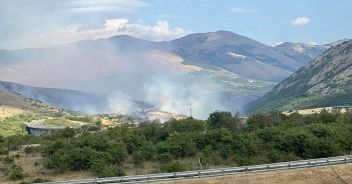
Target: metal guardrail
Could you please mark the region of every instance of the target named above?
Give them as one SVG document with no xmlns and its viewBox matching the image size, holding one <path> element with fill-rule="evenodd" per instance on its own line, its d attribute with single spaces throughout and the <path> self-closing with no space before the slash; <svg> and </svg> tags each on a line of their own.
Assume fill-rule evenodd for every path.
<svg viewBox="0 0 352 184">
<path fill-rule="evenodd" d="M 94 184 L 117 183 L 144 183 L 175 180 L 208 177 L 222 176 L 227 175 L 243 173 L 263 172 L 267 171 L 280 170 L 285 170 L 303 168 L 315 167 L 331 165 L 344 164 L 352 163 L 352 154 L 343 156 L 324 158 L 305 160 L 267 164 L 247 166 L 235 167 L 212 169 L 180 172 L 168 173 L 150 174 L 146 175 L 124 176 L 119 177 L 99 178 L 90 179 L 72 180 L 67 181 L 47 182 L 44 184 Z"/>
</svg>

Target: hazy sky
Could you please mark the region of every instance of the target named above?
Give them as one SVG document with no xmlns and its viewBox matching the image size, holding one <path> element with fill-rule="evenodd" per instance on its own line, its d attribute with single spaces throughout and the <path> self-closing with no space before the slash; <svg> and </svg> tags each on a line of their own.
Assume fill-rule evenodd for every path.
<svg viewBox="0 0 352 184">
<path fill-rule="evenodd" d="M 7 49 L 38 47 L 87 39 L 96 39 L 121 34 L 127 34 L 137 37 L 152 40 L 168 40 L 180 37 L 190 33 L 223 30 L 231 31 L 254 39 L 269 45 L 273 45 L 284 41 L 326 43 L 335 41 L 340 39 L 352 37 L 352 11 L 352 0 L 225 0 L 101 0 L 0 0 L 0 48 Z"/>
</svg>

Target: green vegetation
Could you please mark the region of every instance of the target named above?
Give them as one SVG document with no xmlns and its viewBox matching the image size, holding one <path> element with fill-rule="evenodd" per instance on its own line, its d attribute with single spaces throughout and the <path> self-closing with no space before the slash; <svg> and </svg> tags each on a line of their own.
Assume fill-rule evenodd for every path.
<svg viewBox="0 0 352 184">
<path fill-rule="evenodd" d="M 25 127 L 26 123 L 30 122 L 33 120 L 38 120 L 45 119 L 42 124 L 44 125 L 65 126 L 72 126 L 72 127 L 85 125 L 85 128 L 91 129 L 100 130 L 102 125 L 101 118 L 97 116 L 89 115 L 69 115 L 61 113 L 25 113 L 16 115 L 0 120 L 0 136 L 6 137 L 17 136 L 21 135 L 22 136 L 27 134 Z"/>
<path fill-rule="evenodd" d="M 146 122 L 138 125 L 125 123 L 115 127 L 97 131 L 92 131 L 85 129 L 75 130 L 68 128 L 49 135 L 44 135 L 40 137 L 24 136 L 1 138 L 0 149 L 9 150 L 9 145 L 14 145 L 11 150 L 19 149 L 19 145 L 40 144 L 40 147 L 25 147 L 24 150 L 27 155 L 37 151 L 41 153 L 46 168 L 58 172 L 87 170 L 96 173 L 97 177 L 119 176 L 125 174 L 124 165 L 131 162 L 135 168 L 143 168 L 146 163 L 156 163 L 160 168 L 152 172 L 171 172 L 196 169 L 200 169 L 200 163 L 203 169 L 218 166 L 233 166 L 259 164 L 304 159 L 342 155 L 350 152 L 352 145 L 352 112 L 342 113 L 330 113 L 324 110 L 319 114 L 305 116 L 295 113 L 288 116 L 277 112 L 253 114 L 248 120 L 247 125 L 241 122 L 238 115 L 233 115 L 228 112 L 213 112 L 207 120 L 188 119 L 180 120 L 171 120 L 163 124 L 156 122 Z M 8 157 L 6 162 L 11 163 L 16 158 Z M 19 168 L 11 172 L 19 173 Z"/>
<path fill-rule="evenodd" d="M 14 166 L 12 170 L 9 178 L 12 180 L 20 180 L 24 178 L 26 174 L 25 174 L 24 170 L 20 167 L 18 166 Z"/>
<path fill-rule="evenodd" d="M 47 125 L 60 126 L 78 126 L 82 125 L 82 123 L 75 121 L 64 118 L 58 117 L 54 117 L 56 118 L 52 118 L 46 119 L 43 123 L 43 125 Z"/>
<path fill-rule="evenodd" d="M 323 95 L 318 94 L 316 95 L 312 94 L 308 95 L 291 96 L 287 97 L 275 96 L 268 95 L 263 97 L 263 98 L 253 102 L 252 104 L 248 105 L 247 110 L 249 112 L 267 112 L 275 110 L 281 111 L 285 111 L 299 109 L 313 108 L 324 107 L 344 105 L 352 105 L 352 100 L 351 98 L 352 94 L 352 90 L 337 91 L 327 94 Z"/>
<path fill-rule="evenodd" d="M 24 135 L 26 134 L 25 127 L 25 122 L 28 122 L 33 120 L 40 117 L 38 116 L 40 115 L 28 114 L 21 114 L 10 117 L 3 119 L 5 120 L 0 120 L 0 136 L 2 136 L 6 137 L 18 135 Z"/>
</svg>

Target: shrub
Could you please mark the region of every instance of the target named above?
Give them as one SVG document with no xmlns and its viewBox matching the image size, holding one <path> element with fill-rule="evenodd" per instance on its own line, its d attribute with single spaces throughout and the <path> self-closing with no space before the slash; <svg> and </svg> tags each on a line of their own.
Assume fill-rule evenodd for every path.
<svg viewBox="0 0 352 184">
<path fill-rule="evenodd" d="M 20 154 L 16 153 L 15 156 L 16 159 L 19 159 L 20 158 Z"/>
<path fill-rule="evenodd" d="M 186 165 L 185 165 L 178 161 L 172 161 L 172 162 L 165 164 L 161 166 L 161 170 L 165 172 L 178 172 L 185 171 L 187 169 Z"/>
<path fill-rule="evenodd" d="M 107 177 L 120 176 L 124 176 L 125 174 L 124 172 L 119 166 L 115 165 L 107 165 L 103 167 L 99 170 L 97 172 L 98 177 L 102 178 L 103 177 Z"/>
<path fill-rule="evenodd" d="M 24 151 L 26 155 L 34 153 L 37 153 L 39 151 L 39 147 L 31 146 L 26 146 L 24 149 Z"/>
<path fill-rule="evenodd" d="M 12 156 L 7 155 L 4 159 L 5 163 L 9 164 L 14 162 L 14 157 Z"/>
<path fill-rule="evenodd" d="M 20 180 L 24 178 L 25 177 L 25 173 L 23 169 L 22 168 L 18 166 L 14 166 L 10 174 L 10 177 L 8 177 L 12 180 Z"/>
<path fill-rule="evenodd" d="M 9 153 L 9 150 L 7 148 L 0 146 L 0 155 L 5 155 Z"/>
</svg>

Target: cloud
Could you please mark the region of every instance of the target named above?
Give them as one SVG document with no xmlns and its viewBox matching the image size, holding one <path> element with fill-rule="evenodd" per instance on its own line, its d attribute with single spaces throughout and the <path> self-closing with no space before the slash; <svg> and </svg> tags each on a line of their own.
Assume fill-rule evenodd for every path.
<svg viewBox="0 0 352 184">
<path fill-rule="evenodd" d="M 9 0 L 0 1 L 0 23 L 1 27 L 0 32 L 0 49 L 12 49 L 28 47 L 29 42 L 39 37 L 43 37 L 46 35 L 54 35 L 53 33 L 58 32 L 65 33 L 68 31 L 71 36 L 73 31 L 80 31 L 86 29 L 96 29 L 104 26 L 104 21 L 107 19 L 111 19 L 117 17 L 131 17 L 131 15 L 136 14 L 137 10 L 150 6 L 145 0 Z M 53 39 L 58 41 L 62 37 L 69 37 L 57 35 Z M 27 46 L 23 45 L 24 41 Z"/>
<path fill-rule="evenodd" d="M 143 7 L 148 6 L 148 4 L 141 0 L 127 0 L 129 1 L 123 0 L 98 0 L 100 1 L 94 0 L 75 0 L 71 2 L 70 1 L 70 6 L 69 8 L 72 12 L 81 13 L 97 12 L 108 11 L 129 12 L 134 11 L 135 9 Z"/>
<path fill-rule="evenodd" d="M 237 7 L 233 8 L 232 7 L 229 11 L 233 13 L 255 13 L 258 11 L 254 9 L 241 8 Z"/>
<path fill-rule="evenodd" d="M 311 20 L 307 17 L 298 17 L 294 19 L 291 23 L 291 25 L 296 26 L 302 26 L 307 25 L 310 21 Z"/>
<path fill-rule="evenodd" d="M 61 44 L 89 39 L 93 39 L 106 38 L 117 35 L 128 35 L 139 38 L 149 40 L 158 41 L 169 40 L 183 36 L 190 33 L 190 31 L 187 31 L 179 27 L 171 28 L 167 20 L 159 20 L 153 25 L 144 24 L 138 21 L 134 22 L 127 19 L 121 18 L 116 19 L 110 19 L 106 20 L 102 28 L 92 29 L 82 29 L 82 25 L 72 25 L 64 27 L 59 27 L 53 31 L 36 35 L 31 36 L 21 40 L 16 40 L 16 47 L 11 49 L 28 48 L 32 48 L 45 47 L 47 46 Z"/>
</svg>

